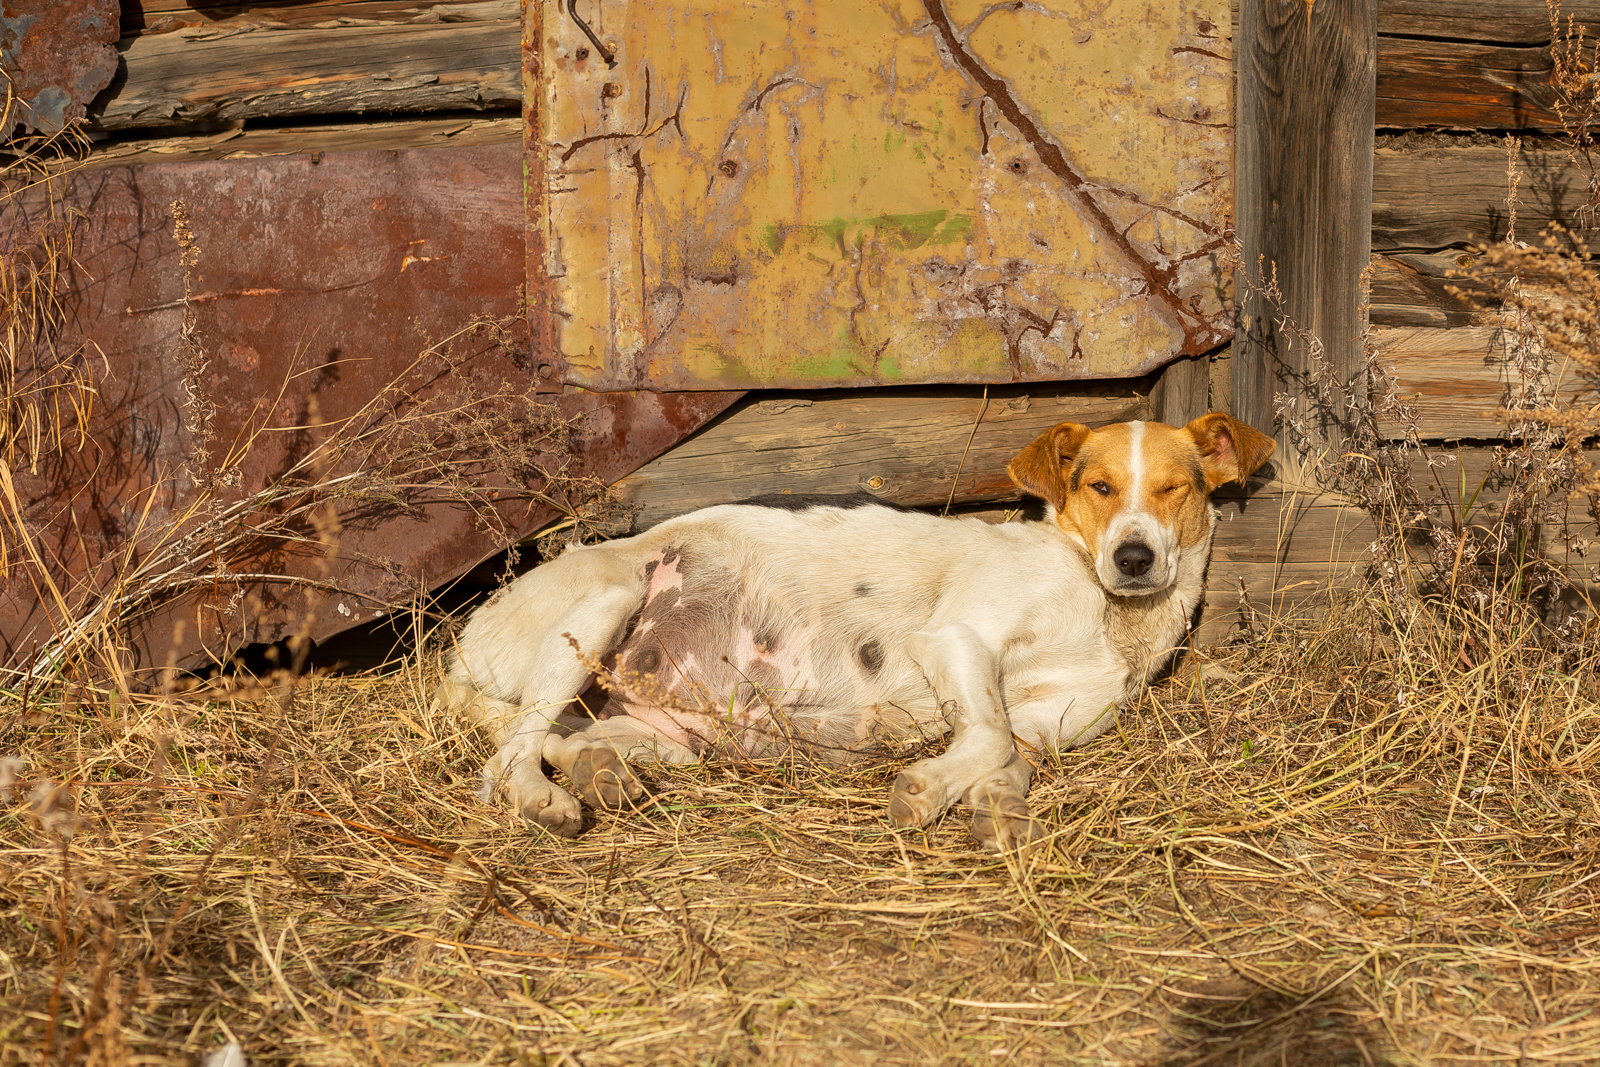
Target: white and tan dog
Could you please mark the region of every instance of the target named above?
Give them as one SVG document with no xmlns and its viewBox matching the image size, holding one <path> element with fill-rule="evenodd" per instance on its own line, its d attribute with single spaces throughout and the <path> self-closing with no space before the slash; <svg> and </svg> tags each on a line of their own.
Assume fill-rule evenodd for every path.
<svg viewBox="0 0 1600 1067">
<path fill-rule="evenodd" d="M 860 753 L 887 741 L 952 734 L 945 753 L 910 765 L 892 784 L 889 815 L 897 826 L 924 826 L 960 800 L 973 808 L 973 834 L 989 848 L 1023 845 L 1041 833 L 1024 800 L 1035 764 L 1045 752 L 1086 742 L 1103 732 L 1181 646 L 1200 602 L 1215 518 L 1208 499 L 1218 484 L 1245 479 L 1273 454 L 1272 440 L 1223 414 L 1209 414 L 1182 428 L 1136 421 L 1095 429 L 1063 422 L 1028 446 L 1007 466 L 1014 483 L 1048 503 L 1046 521 L 997 525 L 898 510 L 861 498 L 765 498 L 764 502 L 705 508 L 626 539 L 571 550 L 518 579 L 470 618 L 438 700 L 491 726 L 502 746 L 485 768 L 485 797 L 499 791 L 526 817 L 569 837 L 583 827 L 580 802 L 544 776 L 547 761 L 593 806 L 620 808 L 645 795 L 625 761 L 693 762 L 718 753 L 808 749 L 821 753 Z M 579 706 L 598 669 L 606 674 L 610 696 Z"/>
</svg>

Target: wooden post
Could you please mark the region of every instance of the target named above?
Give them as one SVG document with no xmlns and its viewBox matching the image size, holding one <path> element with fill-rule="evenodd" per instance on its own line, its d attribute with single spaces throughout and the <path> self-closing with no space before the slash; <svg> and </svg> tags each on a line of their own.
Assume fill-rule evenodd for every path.
<svg viewBox="0 0 1600 1067">
<path fill-rule="evenodd" d="M 1344 405 L 1319 401 L 1318 381 L 1331 375 L 1343 388 L 1360 368 L 1364 325 L 1360 280 L 1370 256 L 1376 81 L 1376 0 L 1241 0 L 1235 47 L 1237 69 L 1236 230 L 1243 254 L 1237 293 L 1242 317 L 1232 360 L 1233 415 L 1264 430 L 1273 426 L 1273 393 L 1283 391 L 1298 399 L 1298 412 L 1327 444 L 1338 442 Z M 1291 435 L 1279 424 L 1280 456 L 1295 470 Z M 1327 366 L 1320 369 L 1311 358 L 1307 338 L 1320 339 Z M 1282 299 L 1274 304 L 1259 294 L 1274 274 Z"/>
<path fill-rule="evenodd" d="M 1182 426 L 1210 411 L 1209 384 L 1210 358 L 1205 356 L 1178 359 L 1163 369 L 1150 394 L 1150 404 L 1153 419 L 1175 426 Z"/>
</svg>

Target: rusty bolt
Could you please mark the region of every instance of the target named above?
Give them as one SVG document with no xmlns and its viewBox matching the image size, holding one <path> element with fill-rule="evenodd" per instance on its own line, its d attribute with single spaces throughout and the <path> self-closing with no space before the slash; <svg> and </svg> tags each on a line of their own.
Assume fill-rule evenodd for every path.
<svg viewBox="0 0 1600 1067">
<path fill-rule="evenodd" d="M 601 93 L 602 98 L 609 99 L 618 97 L 622 94 L 622 90 L 619 84 L 612 82 L 608 82 L 603 85 Z"/>
<path fill-rule="evenodd" d="M 539 378 L 547 380 L 551 378 L 554 372 L 553 365 L 546 363 L 542 363 L 538 365 L 536 373 Z"/>
<path fill-rule="evenodd" d="M 725 159 L 717 167 L 718 171 L 728 177 L 732 177 L 736 176 L 739 170 L 739 166 L 737 162 L 731 159 Z"/>
<path fill-rule="evenodd" d="M 880 476 L 873 476 L 867 480 L 866 484 L 870 489 L 877 490 L 882 489 L 886 483 L 884 478 Z"/>
</svg>

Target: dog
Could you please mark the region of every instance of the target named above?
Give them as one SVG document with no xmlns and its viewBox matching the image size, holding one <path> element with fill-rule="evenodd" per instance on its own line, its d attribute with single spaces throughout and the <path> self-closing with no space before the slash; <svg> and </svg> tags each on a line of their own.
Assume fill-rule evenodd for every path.
<svg viewBox="0 0 1600 1067">
<path fill-rule="evenodd" d="M 1274 441 L 1225 414 L 1213 412 L 1180 428 L 1144 421 L 1094 429 L 1066 421 L 1031 442 L 1006 468 L 1016 486 L 1046 502 L 1043 521 L 997 524 L 911 512 L 865 498 L 772 498 L 700 509 L 624 539 L 570 549 L 508 585 L 469 618 L 435 702 L 490 727 L 500 748 L 484 769 L 484 800 L 498 793 L 526 818 L 566 837 L 582 831 L 580 800 L 545 777 L 545 762 L 559 770 L 585 802 L 602 809 L 628 808 L 646 795 L 629 762 L 691 763 L 711 756 L 805 750 L 839 760 L 901 741 L 951 735 L 944 753 L 907 766 L 890 787 L 888 815 L 896 827 L 924 827 L 961 801 L 972 810 L 972 833 L 982 846 L 1000 851 L 1029 845 L 1044 833 L 1024 799 L 1036 764 L 1045 754 L 1091 741 L 1179 653 L 1200 606 L 1215 520 L 1209 496 L 1222 483 L 1245 480 L 1272 456 Z"/>
</svg>

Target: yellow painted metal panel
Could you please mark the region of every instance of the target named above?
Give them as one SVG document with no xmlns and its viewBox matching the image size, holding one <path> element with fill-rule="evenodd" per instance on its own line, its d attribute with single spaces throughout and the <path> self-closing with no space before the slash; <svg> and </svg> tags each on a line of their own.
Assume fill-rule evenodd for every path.
<svg viewBox="0 0 1600 1067">
<path fill-rule="evenodd" d="M 599 389 L 686 389 L 1004 381 L 1128 375 L 1216 347 L 1230 336 L 1226 281 L 1219 268 L 1232 201 L 1228 0 L 1037 0 L 990 4 L 960 0 L 741 2 L 734 0 L 578 0 L 575 10 L 597 36 L 591 44 L 564 0 L 528 0 L 543 7 L 527 19 L 544 71 L 535 109 L 547 183 L 542 207 L 555 330 L 569 382 Z"/>
</svg>

